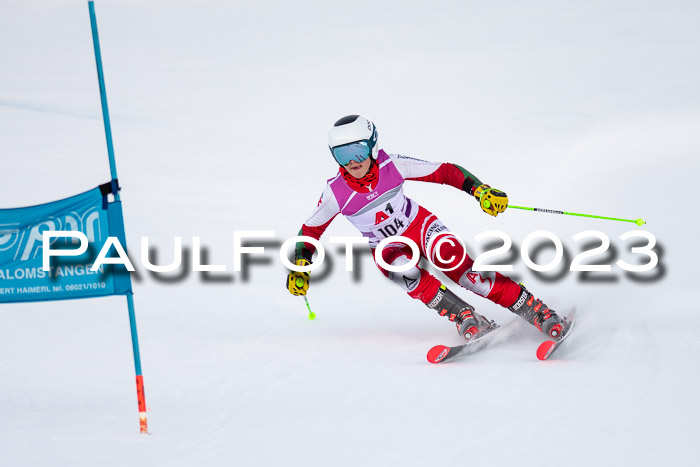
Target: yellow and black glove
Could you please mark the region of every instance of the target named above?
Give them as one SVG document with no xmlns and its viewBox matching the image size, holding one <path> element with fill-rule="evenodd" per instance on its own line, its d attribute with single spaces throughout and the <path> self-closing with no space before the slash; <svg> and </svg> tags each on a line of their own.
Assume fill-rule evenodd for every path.
<svg viewBox="0 0 700 467">
<path fill-rule="evenodd" d="M 306 295 L 309 285 L 309 280 L 310 276 L 308 272 L 304 272 L 290 271 L 287 280 L 287 287 L 290 293 L 297 296 L 300 295 Z M 295 260 L 295 265 L 300 266 L 307 266 L 311 264 L 307 259 L 302 258 Z"/>
<path fill-rule="evenodd" d="M 474 190 L 474 196 L 479 203 L 484 212 L 495 217 L 500 213 L 505 211 L 508 205 L 508 198 L 506 193 L 492 188 L 488 185 L 482 184 Z"/>
</svg>

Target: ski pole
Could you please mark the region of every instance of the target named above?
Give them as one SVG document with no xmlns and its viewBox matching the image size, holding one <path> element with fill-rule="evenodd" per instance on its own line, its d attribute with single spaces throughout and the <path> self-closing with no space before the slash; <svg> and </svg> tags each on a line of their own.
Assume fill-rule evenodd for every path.
<svg viewBox="0 0 700 467">
<path fill-rule="evenodd" d="M 316 317 L 315 313 L 311 311 L 309 303 L 307 298 L 306 295 L 303 295 L 304 300 L 306 304 L 307 308 L 309 312 L 308 317 L 310 320 L 314 320 Z M 299 276 L 296 280 L 296 285 L 298 288 L 302 288 L 304 284 L 304 279 L 300 277 Z"/>
<path fill-rule="evenodd" d="M 576 216 L 604 219 L 617 221 L 630 222 L 634 223 L 639 226 L 647 223 L 640 218 L 635 220 L 618 218 L 608 217 L 593 215 L 577 213 L 554 210 L 548 209 L 516 206 L 512 205 L 508 205 L 509 208 L 513 208 L 533 211 Z"/>
<path fill-rule="evenodd" d="M 311 311 L 309 303 L 307 297 L 304 295 L 303 297 L 306 304 L 307 308 L 309 312 L 308 317 L 310 320 L 314 320 L 316 317 L 315 313 Z"/>
</svg>

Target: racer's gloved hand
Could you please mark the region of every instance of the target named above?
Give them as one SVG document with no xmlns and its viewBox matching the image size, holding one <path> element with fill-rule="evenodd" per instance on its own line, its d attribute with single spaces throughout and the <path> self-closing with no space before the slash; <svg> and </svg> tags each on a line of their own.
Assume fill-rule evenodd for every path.
<svg viewBox="0 0 700 467">
<path fill-rule="evenodd" d="M 505 211 L 508 205 L 508 198 L 506 193 L 492 188 L 486 184 L 482 184 L 474 190 L 474 195 L 480 206 L 484 212 L 495 217 L 500 213 Z"/>
<path fill-rule="evenodd" d="M 309 285 L 309 280 L 310 276 L 308 272 L 303 272 L 291 271 L 288 275 L 286 284 L 290 293 L 294 295 L 306 295 Z M 295 260 L 295 265 L 300 266 L 307 266 L 311 264 L 307 259 L 302 258 Z"/>
</svg>

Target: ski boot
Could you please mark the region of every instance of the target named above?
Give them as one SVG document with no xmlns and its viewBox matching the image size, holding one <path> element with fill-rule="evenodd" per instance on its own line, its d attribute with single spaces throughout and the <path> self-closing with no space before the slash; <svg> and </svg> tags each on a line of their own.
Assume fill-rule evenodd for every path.
<svg viewBox="0 0 700 467">
<path fill-rule="evenodd" d="M 541 300 L 537 299 L 521 284 L 521 292 L 514 305 L 507 309 L 520 316 L 533 325 L 544 334 L 558 341 L 561 336 L 564 321 L 557 315 L 555 311 L 548 308 Z"/>
<path fill-rule="evenodd" d="M 433 300 L 427 304 L 428 307 L 437 311 L 440 316 L 447 316 L 450 321 L 455 322 L 459 334 L 468 340 L 490 327 L 491 323 L 483 317 L 475 312 L 474 308 L 452 292 L 443 285 L 440 285 L 437 293 Z"/>
</svg>

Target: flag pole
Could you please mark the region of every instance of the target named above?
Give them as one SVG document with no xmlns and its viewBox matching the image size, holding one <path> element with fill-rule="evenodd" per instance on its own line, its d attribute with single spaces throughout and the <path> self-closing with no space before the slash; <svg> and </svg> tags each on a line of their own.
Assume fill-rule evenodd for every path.
<svg viewBox="0 0 700 467">
<path fill-rule="evenodd" d="M 94 0 L 88 0 L 93 42 L 101 100 L 102 111 L 108 152 L 113 194 L 116 202 L 120 201 L 117 172 L 113 146 L 112 136 L 102 63 L 94 4 Z M 144 386 L 141 365 L 133 295 L 130 290 L 126 295 L 130 326 L 135 369 L 140 428 L 140 433 L 148 433 L 146 407 Z"/>
</svg>

